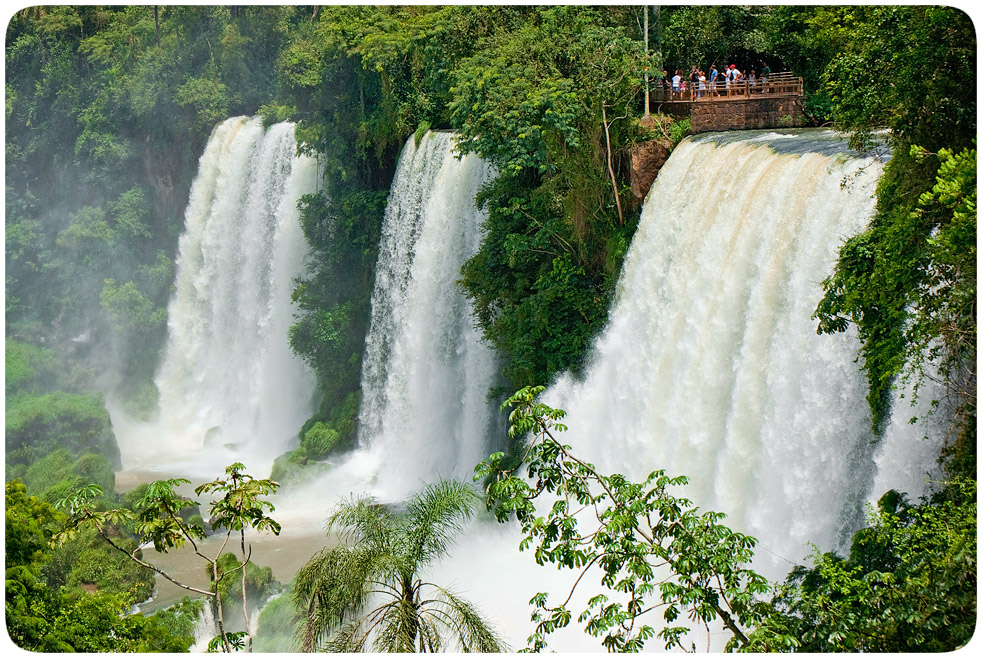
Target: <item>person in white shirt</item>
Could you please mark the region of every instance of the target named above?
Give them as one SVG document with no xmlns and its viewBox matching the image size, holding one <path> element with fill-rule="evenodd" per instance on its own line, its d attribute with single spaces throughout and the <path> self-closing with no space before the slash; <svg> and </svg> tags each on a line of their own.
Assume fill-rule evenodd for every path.
<svg viewBox="0 0 982 658">
<path fill-rule="evenodd" d="M 731 64 L 726 71 L 726 87 L 729 95 L 730 95 L 731 85 L 734 93 L 736 91 L 737 83 L 742 76 L 741 72 L 736 68 L 735 64 Z"/>
</svg>

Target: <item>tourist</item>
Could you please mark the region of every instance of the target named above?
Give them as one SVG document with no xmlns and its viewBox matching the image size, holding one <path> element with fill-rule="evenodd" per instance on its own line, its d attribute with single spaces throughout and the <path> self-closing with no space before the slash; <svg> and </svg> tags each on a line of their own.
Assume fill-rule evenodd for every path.
<svg viewBox="0 0 982 658">
<path fill-rule="evenodd" d="M 714 64 L 711 67 L 709 78 L 709 88 L 712 95 L 717 96 L 716 88 L 717 80 L 719 72 Z"/>
<path fill-rule="evenodd" d="M 748 78 L 749 90 L 748 88 L 749 93 L 754 93 L 757 81 L 755 70 L 751 68 L 750 74 L 749 72 Z"/>
<path fill-rule="evenodd" d="M 762 87 L 766 92 L 768 81 L 771 71 L 770 67 L 768 66 L 766 62 L 763 62 L 763 66 L 760 79 Z"/>
<path fill-rule="evenodd" d="M 681 90 L 681 71 L 676 69 L 675 74 L 672 78 L 672 85 L 673 97 L 678 95 Z"/>
<path fill-rule="evenodd" d="M 737 83 L 742 76 L 741 72 L 737 69 L 735 64 L 730 64 L 726 74 L 726 79 L 727 95 L 735 94 L 737 90 Z"/>
<path fill-rule="evenodd" d="M 701 69 L 699 72 L 699 78 L 698 88 L 699 90 L 698 95 L 699 99 L 705 95 L 706 85 L 706 77 L 704 72 Z"/>
<path fill-rule="evenodd" d="M 688 80 L 688 88 L 693 96 L 695 96 L 696 90 L 698 88 L 699 72 L 696 66 L 692 66 L 690 72 Z"/>
</svg>

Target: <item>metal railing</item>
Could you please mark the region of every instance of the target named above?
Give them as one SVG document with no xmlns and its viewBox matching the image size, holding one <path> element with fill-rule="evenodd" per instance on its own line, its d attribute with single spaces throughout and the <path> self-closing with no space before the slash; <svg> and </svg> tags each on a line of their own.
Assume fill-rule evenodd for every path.
<svg viewBox="0 0 982 658">
<path fill-rule="evenodd" d="M 650 102 L 667 102 L 676 101 L 693 102 L 756 97 L 765 95 L 798 96 L 803 95 L 803 79 L 788 72 L 771 74 L 766 81 L 760 78 L 754 81 L 745 78 L 735 81 L 728 81 L 720 75 L 713 84 L 708 79 L 703 83 L 693 83 L 688 80 L 683 80 L 682 89 L 673 89 L 670 85 L 651 90 Z"/>
</svg>

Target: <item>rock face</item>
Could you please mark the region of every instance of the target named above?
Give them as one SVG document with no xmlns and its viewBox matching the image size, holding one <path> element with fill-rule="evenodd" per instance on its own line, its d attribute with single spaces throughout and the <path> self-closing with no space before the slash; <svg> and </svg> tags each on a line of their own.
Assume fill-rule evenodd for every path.
<svg viewBox="0 0 982 658">
<path fill-rule="evenodd" d="M 630 184 L 632 198 L 637 202 L 643 201 L 658 172 L 667 159 L 670 153 L 670 143 L 666 140 L 652 140 L 637 145 L 632 148 L 630 154 L 631 159 Z"/>
<path fill-rule="evenodd" d="M 692 133 L 715 131 L 791 127 L 800 126 L 804 118 L 801 97 L 780 96 L 773 98 L 765 98 L 737 99 L 718 102 L 697 102 L 689 104 Z"/>
</svg>

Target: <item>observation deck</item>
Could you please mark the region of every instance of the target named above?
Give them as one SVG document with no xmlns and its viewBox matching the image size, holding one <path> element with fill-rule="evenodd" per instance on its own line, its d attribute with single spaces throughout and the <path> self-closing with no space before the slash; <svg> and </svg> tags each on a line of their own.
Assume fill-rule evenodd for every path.
<svg viewBox="0 0 982 658">
<path fill-rule="evenodd" d="M 674 91 L 669 88 L 653 89 L 649 95 L 650 105 L 654 111 L 690 119 L 692 133 L 763 128 L 783 128 L 801 125 L 804 119 L 803 106 L 803 79 L 790 73 L 777 73 L 770 76 L 766 84 L 759 80 L 755 84 L 742 80 L 726 84 L 726 80 L 719 80 L 712 86 L 707 80 L 705 89 L 688 87 L 683 91 Z"/>
</svg>

